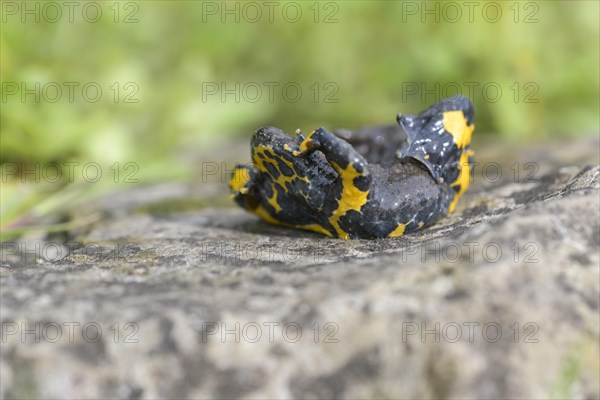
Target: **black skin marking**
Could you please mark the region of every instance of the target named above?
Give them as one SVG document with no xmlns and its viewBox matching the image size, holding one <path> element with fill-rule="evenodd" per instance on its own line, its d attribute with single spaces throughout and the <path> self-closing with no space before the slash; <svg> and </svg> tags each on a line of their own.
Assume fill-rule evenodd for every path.
<svg viewBox="0 0 600 400">
<path fill-rule="evenodd" d="M 462 179 L 463 173 L 472 174 L 473 159 L 470 143 L 473 126 L 474 111 L 471 102 L 465 96 L 455 96 L 436 103 L 418 115 L 397 115 L 398 126 L 368 128 L 354 132 L 343 130 L 332 133 L 322 127 L 307 135 L 300 133 L 294 139 L 275 127 L 265 127 L 256 131 L 250 141 L 254 165 L 238 165 L 230 182 L 233 198 L 242 207 L 258 215 L 269 222 L 318 232 L 329 236 L 349 239 L 358 238 L 375 239 L 408 234 L 431 225 L 453 210 L 454 205 L 467 187 L 470 179 Z"/>
</svg>

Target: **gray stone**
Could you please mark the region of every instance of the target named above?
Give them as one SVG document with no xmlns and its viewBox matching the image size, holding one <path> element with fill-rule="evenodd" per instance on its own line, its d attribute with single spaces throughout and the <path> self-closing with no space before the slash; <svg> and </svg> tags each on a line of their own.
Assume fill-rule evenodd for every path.
<svg viewBox="0 0 600 400">
<path fill-rule="evenodd" d="M 189 185 L 175 183 L 137 188 L 108 197 L 76 212 L 101 211 L 106 219 L 60 236 L 27 236 L 17 242 L 3 243 L 0 274 L 2 337 L 0 393 L 3 398 L 551 398 L 599 398 L 600 173 L 597 139 L 519 148 L 496 144 L 478 149 L 475 181 L 454 214 L 420 233 L 395 239 L 344 241 L 268 225 L 230 204 L 225 183 L 214 181 Z M 239 148 L 238 161 L 247 161 L 245 146 Z M 503 174 L 498 178 L 492 169 L 498 166 Z"/>
</svg>

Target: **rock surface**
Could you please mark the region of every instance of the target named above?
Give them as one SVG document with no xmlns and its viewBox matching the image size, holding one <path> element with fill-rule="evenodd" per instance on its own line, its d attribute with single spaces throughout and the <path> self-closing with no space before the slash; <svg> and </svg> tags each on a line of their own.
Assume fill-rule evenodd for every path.
<svg viewBox="0 0 600 400">
<path fill-rule="evenodd" d="M 105 217 L 100 223 L 62 235 L 25 237 L 19 242 L 2 243 L 1 298 L 2 342 L 0 392 L 2 398 L 390 398 L 599 398 L 600 174 L 597 140 L 581 140 L 513 150 L 512 146 L 495 144 L 476 149 L 481 167 L 456 213 L 424 232 L 396 239 L 344 241 L 267 225 L 229 203 L 226 186 L 218 178 L 188 186 L 176 183 L 137 188 L 110 196 L 80 212 L 101 211 Z M 229 152 L 228 159 L 246 161 L 245 146 Z"/>
</svg>

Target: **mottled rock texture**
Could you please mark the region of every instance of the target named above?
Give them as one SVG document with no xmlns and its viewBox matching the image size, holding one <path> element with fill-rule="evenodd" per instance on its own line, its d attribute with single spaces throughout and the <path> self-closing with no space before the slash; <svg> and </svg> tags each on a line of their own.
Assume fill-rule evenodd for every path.
<svg viewBox="0 0 600 400">
<path fill-rule="evenodd" d="M 2 245 L 1 282 L 2 343 L 0 391 L 2 398 L 386 398 L 390 399 L 427 398 L 570 398 L 597 399 L 599 395 L 599 321 L 600 175 L 597 139 L 581 140 L 528 147 L 475 142 L 478 165 L 474 182 L 455 213 L 428 230 L 398 239 L 344 241 L 267 225 L 234 206 L 219 175 L 202 176 L 192 185 L 173 183 L 123 191 L 74 212 L 84 214 L 100 211 L 105 218 L 93 225 L 62 234 L 32 235 Z M 245 144 L 229 151 L 227 168 L 248 160 Z M 206 163 L 221 163 L 212 156 L 201 159 Z"/>
</svg>

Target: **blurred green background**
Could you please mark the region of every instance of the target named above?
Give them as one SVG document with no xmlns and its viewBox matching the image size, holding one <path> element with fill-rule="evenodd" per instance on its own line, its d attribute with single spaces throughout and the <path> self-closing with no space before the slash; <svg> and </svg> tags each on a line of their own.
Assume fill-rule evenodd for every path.
<svg viewBox="0 0 600 400">
<path fill-rule="evenodd" d="M 56 215 L 98 195 L 140 183 L 179 179 L 193 179 L 198 167 L 190 153 L 210 154 L 210 149 L 231 138 L 247 143 L 250 134 L 261 125 L 275 125 L 291 133 L 298 127 L 308 131 L 318 126 L 355 128 L 370 124 L 393 123 L 396 112 L 416 113 L 441 98 L 460 92 L 470 96 L 475 104 L 477 135 L 495 135 L 516 144 L 577 135 L 597 135 L 599 127 L 600 47 L 599 1 L 426 2 L 396 1 L 296 2 L 202 2 L 198 1 L 86 2 L 2 2 L 1 71 L 2 88 L 1 135 L 2 186 L 1 203 L 3 237 L 15 236 L 40 225 L 45 229 L 63 229 L 74 221 L 56 225 L 56 218 L 45 222 L 44 217 Z M 83 180 L 80 166 L 95 162 L 104 175 L 92 185 L 94 167 Z M 69 165 L 76 165 L 73 177 L 66 173 Z M 63 174 L 55 180 L 57 164 Z M 213 154 L 211 161 L 220 161 L 219 154 Z"/>
</svg>

